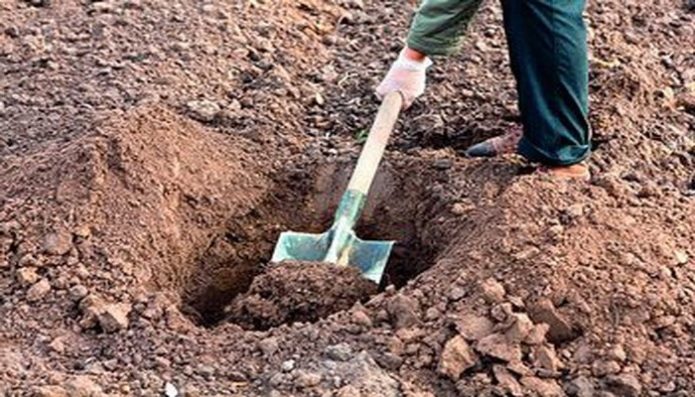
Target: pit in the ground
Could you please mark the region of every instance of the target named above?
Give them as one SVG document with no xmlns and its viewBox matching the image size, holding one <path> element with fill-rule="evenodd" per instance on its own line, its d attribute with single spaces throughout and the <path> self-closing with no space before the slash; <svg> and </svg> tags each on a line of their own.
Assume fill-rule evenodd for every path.
<svg viewBox="0 0 695 397">
<path fill-rule="evenodd" d="M 225 232 L 214 237 L 206 250 L 194 262 L 188 282 L 183 291 L 183 312 L 200 325 L 213 326 L 228 318 L 245 328 L 263 329 L 285 323 L 314 321 L 350 307 L 356 302 L 367 298 L 378 290 L 355 280 L 355 269 L 342 269 L 329 265 L 293 265 L 267 268 L 278 235 L 285 230 L 319 233 L 328 229 L 339 200 L 354 165 L 354 160 L 344 160 L 328 164 L 296 167 L 279 177 L 274 188 L 260 205 L 243 217 L 229 220 Z M 396 241 L 381 283 L 382 288 L 389 284 L 399 287 L 432 265 L 439 249 L 447 244 L 446 233 L 438 228 L 439 223 L 430 221 L 449 209 L 441 195 L 431 193 L 431 176 L 423 174 L 421 165 L 411 164 L 383 165 L 376 177 L 365 209 L 356 229 L 357 236 L 367 239 Z M 312 286 L 300 291 L 291 288 L 303 284 Z M 282 296 L 289 296 L 285 301 L 273 299 Z M 268 301 L 281 303 L 268 307 Z M 345 284 L 336 283 L 337 278 Z M 242 316 L 246 310 L 248 318 Z"/>
</svg>

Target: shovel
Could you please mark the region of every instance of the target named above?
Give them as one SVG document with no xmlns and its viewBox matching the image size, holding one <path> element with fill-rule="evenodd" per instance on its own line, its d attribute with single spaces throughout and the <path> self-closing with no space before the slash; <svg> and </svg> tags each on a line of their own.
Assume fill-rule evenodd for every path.
<svg viewBox="0 0 695 397">
<path fill-rule="evenodd" d="M 271 262 L 279 262 L 287 260 L 331 263 L 340 266 L 354 266 L 360 269 L 362 276 L 379 284 L 391 251 L 394 241 L 371 241 L 358 238 L 353 229 L 363 210 L 368 193 L 392 130 L 397 120 L 403 101 L 402 96 L 398 91 L 385 96 L 380 107 L 347 188 L 343 195 L 335 214 L 333 224 L 329 230 L 320 234 L 314 234 L 294 232 L 282 232 L 276 245 Z"/>
</svg>

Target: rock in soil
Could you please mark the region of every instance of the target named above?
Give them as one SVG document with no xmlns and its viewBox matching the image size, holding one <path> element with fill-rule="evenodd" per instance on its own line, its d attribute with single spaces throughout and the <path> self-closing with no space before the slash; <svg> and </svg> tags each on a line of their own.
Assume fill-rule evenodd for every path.
<svg viewBox="0 0 695 397">
<path fill-rule="evenodd" d="M 456 381 L 464 371 L 476 365 L 478 361 L 478 357 L 462 336 L 458 335 L 448 341 L 444 346 L 437 369 L 440 374 L 447 376 L 453 380 Z"/>
<path fill-rule="evenodd" d="M 248 292 L 235 299 L 228 308 L 228 320 L 248 329 L 265 329 L 285 323 L 302 322 L 312 322 L 341 310 L 347 309 L 358 302 L 363 301 L 376 292 L 377 286 L 363 277 L 358 269 L 352 266 L 342 267 L 324 263 L 281 262 L 283 263 L 268 265 L 264 272 L 255 278 Z"/>
</svg>

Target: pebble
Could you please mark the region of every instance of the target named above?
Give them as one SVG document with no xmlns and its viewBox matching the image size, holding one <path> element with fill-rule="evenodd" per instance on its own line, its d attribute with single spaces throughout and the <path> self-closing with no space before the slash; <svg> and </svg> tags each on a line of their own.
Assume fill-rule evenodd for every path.
<svg viewBox="0 0 695 397">
<path fill-rule="evenodd" d="M 524 340 L 524 343 L 531 345 L 538 345 L 546 341 L 546 336 L 550 327 L 548 324 L 544 323 L 534 325 L 531 331 Z"/>
<path fill-rule="evenodd" d="M 26 299 L 30 302 L 35 302 L 41 299 L 51 290 L 51 286 L 49 282 L 45 279 L 41 279 L 41 280 L 37 282 L 30 287 L 27 292 Z"/>
<path fill-rule="evenodd" d="M 34 397 L 70 397 L 66 389 L 60 386 L 42 386 L 34 388 L 31 392 L 30 395 Z"/>
<path fill-rule="evenodd" d="M 516 397 L 519 396 L 523 396 L 523 391 L 521 386 L 514 375 L 506 368 L 500 365 L 493 365 L 493 374 L 495 378 L 499 384 L 504 390 L 509 395 Z"/>
<path fill-rule="evenodd" d="M 533 351 L 534 362 L 534 366 L 538 368 L 543 369 L 553 374 L 557 373 L 557 372 L 562 366 L 562 364 L 558 358 L 556 354 L 555 349 L 551 346 L 537 346 Z"/>
<path fill-rule="evenodd" d="M 65 387 L 69 396 L 74 397 L 89 397 L 98 396 L 102 395 L 102 389 L 92 381 L 89 377 L 85 376 L 77 376 L 67 381 Z"/>
<path fill-rule="evenodd" d="M 295 360 L 290 360 L 287 360 L 282 363 L 281 368 L 283 372 L 288 372 L 292 371 L 295 367 Z"/>
<path fill-rule="evenodd" d="M 72 246 L 72 236 L 70 232 L 64 229 L 60 229 L 56 231 L 48 234 L 44 238 L 43 244 L 43 248 L 44 252 L 50 255 L 55 255 L 59 256 L 67 254 L 71 250 Z"/>
<path fill-rule="evenodd" d="M 521 384 L 535 395 L 542 397 L 559 397 L 564 396 L 563 390 L 558 386 L 556 382 L 552 380 L 545 380 L 535 377 L 530 376 L 521 378 Z"/>
<path fill-rule="evenodd" d="M 103 311 L 98 314 L 98 320 L 100 325 L 105 332 L 110 333 L 116 332 L 127 328 L 129 324 L 128 315 L 132 307 L 128 304 L 122 303 L 120 304 L 110 304 L 105 306 Z"/>
<path fill-rule="evenodd" d="M 588 378 L 583 376 L 579 376 L 570 382 L 565 386 L 565 391 L 569 397 L 591 397 L 595 396 L 595 389 L 593 383 Z"/>
<path fill-rule="evenodd" d="M 20 284 L 24 286 L 34 285 L 39 279 L 41 277 L 36 273 L 36 268 L 32 267 L 24 267 L 18 269 L 16 273 L 16 277 Z"/>
<path fill-rule="evenodd" d="M 604 381 L 605 385 L 610 391 L 618 396 L 627 397 L 637 397 L 641 395 L 642 391 L 642 387 L 638 379 L 633 374 L 621 374 L 617 375 L 611 375 L 606 377 Z"/>
<path fill-rule="evenodd" d="M 486 317 L 473 314 L 468 314 L 461 317 L 455 321 L 456 327 L 458 331 L 466 340 L 473 341 L 479 340 L 486 336 L 490 335 L 493 331 L 493 322 Z"/>
<path fill-rule="evenodd" d="M 440 170 L 445 170 L 450 169 L 453 165 L 453 161 L 450 159 L 438 159 L 434 161 L 433 166 L 435 169 Z"/>
<path fill-rule="evenodd" d="M 478 361 L 478 357 L 462 336 L 458 335 L 450 339 L 445 345 L 440 358 L 437 370 L 440 374 L 447 376 L 453 380 L 457 380 L 464 371 L 475 366 Z"/>
<path fill-rule="evenodd" d="M 413 326 L 419 323 L 419 319 L 416 312 L 418 305 L 414 299 L 401 294 L 396 294 L 389 302 L 387 306 L 387 311 L 394 326 L 397 329 Z"/>
<path fill-rule="evenodd" d="M 89 291 L 88 290 L 84 285 L 78 284 L 70 288 L 69 293 L 70 298 L 74 301 L 79 301 L 81 300 L 88 295 Z"/>
<path fill-rule="evenodd" d="M 298 371 L 295 381 L 296 385 L 303 388 L 308 388 L 316 386 L 321 383 L 322 377 L 320 374 L 312 372 L 302 371 Z"/>
<path fill-rule="evenodd" d="M 356 325 L 368 328 L 372 327 L 372 321 L 368 314 L 363 310 L 355 310 L 352 314 L 352 320 Z"/>
<path fill-rule="evenodd" d="M 59 337 L 53 339 L 49 346 L 52 350 L 56 352 L 61 354 L 65 351 L 65 347 L 63 342 L 63 338 Z"/>
<path fill-rule="evenodd" d="M 487 302 L 492 303 L 498 303 L 503 301 L 506 292 L 503 286 L 498 282 L 494 279 L 490 278 L 481 283 L 481 291 L 484 298 Z"/>
<path fill-rule="evenodd" d="M 273 355 L 274 353 L 278 351 L 279 347 L 278 342 L 276 337 L 270 337 L 260 341 L 258 344 L 259 349 L 267 356 Z"/>
<path fill-rule="evenodd" d="M 617 361 L 611 360 L 598 360 L 593 363 L 592 368 L 592 374 L 595 376 L 600 377 L 620 372 L 621 367 Z"/>
<path fill-rule="evenodd" d="M 337 361 L 347 361 L 352 355 L 352 348 L 348 344 L 344 343 L 340 343 L 332 346 L 328 346 L 325 351 L 326 355 L 330 358 Z"/>
<path fill-rule="evenodd" d="M 514 319 L 512 325 L 505 333 L 506 338 L 511 342 L 517 343 L 525 340 L 534 328 L 534 324 L 530 319 L 527 314 L 521 313 L 514 313 L 510 316 Z"/>
<path fill-rule="evenodd" d="M 509 362 L 521 361 L 521 350 L 518 344 L 509 343 L 506 337 L 502 334 L 494 333 L 483 338 L 476 344 L 475 349 L 482 354 L 494 358 Z"/>
<path fill-rule="evenodd" d="M 453 286 L 450 290 L 448 294 L 449 299 L 452 301 L 457 301 L 461 299 L 465 296 L 466 292 L 462 287 L 458 286 Z"/>
<path fill-rule="evenodd" d="M 349 385 L 346 385 L 338 390 L 336 393 L 336 397 L 361 397 L 362 395 L 359 390 L 353 386 Z"/>
<path fill-rule="evenodd" d="M 573 339 L 575 335 L 568 321 L 559 313 L 557 311 L 552 302 L 546 298 L 542 298 L 531 307 L 529 313 L 532 320 L 536 323 L 545 323 L 549 325 L 548 336 L 548 340 L 553 343 L 561 343 Z"/>
<path fill-rule="evenodd" d="M 197 120 L 203 122 L 212 122 L 217 116 L 220 113 L 221 109 L 220 105 L 214 102 L 207 100 L 197 100 L 195 101 L 189 101 L 186 106 L 192 117 Z"/>
</svg>

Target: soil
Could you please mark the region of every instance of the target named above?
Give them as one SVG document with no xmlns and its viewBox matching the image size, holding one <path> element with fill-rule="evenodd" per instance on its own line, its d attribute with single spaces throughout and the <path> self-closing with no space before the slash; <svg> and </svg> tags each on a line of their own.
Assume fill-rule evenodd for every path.
<svg viewBox="0 0 695 397">
<path fill-rule="evenodd" d="M 296 262 L 285 262 L 278 264 L 269 264 L 263 272 L 255 277 L 248 291 L 231 302 L 227 320 L 248 329 L 266 329 L 287 323 L 302 322 L 313 322 L 339 311 L 347 310 L 357 302 L 364 301 L 377 290 L 377 285 L 363 277 L 357 268 L 349 266 L 336 266 L 328 263 Z"/>
<path fill-rule="evenodd" d="M 266 266 L 280 231 L 326 231 L 359 152 L 361 132 L 368 127 L 378 106 L 372 91 L 403 43 L 414 2 L 343 0 L 332 1 L 194 2 L 178 0 L 32 1 L 0 2 L 0 273 L 0 396 L 114 395 L 371 396 L 686 396 L 695 394 L 695 190 L 695 57 L 688 43 L 694 33 L 692 2 L 615 0 L 589 3 L 591 123 L 595 134 L 589 184 L 549 180 L 515 157 L 471 161 L 459 154 L 466 145 L 503 132 L 519 122 L 498 2 L 485 2 L 458 55 L 436 61 L 429 74 L 429 91 L 401 116 L 356 232 L 362 239 L 397 240 L 382 283 L 374 293 L 350 270 L 314 265 Z"/>
</svg>

